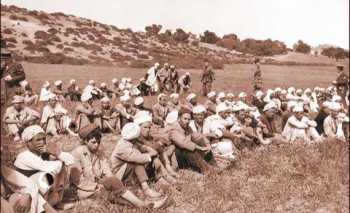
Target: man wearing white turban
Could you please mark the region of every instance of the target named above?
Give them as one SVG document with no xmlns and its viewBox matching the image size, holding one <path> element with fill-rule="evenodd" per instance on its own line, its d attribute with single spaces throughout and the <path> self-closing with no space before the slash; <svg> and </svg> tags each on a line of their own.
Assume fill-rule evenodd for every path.
<svg viewBox="0 0 350 213">
<path fill-rule="evenodd" d="M 71 179 L 69 178 L 70 174 L 74 174 L 74 157 L 68 153 L 61 151 L 57 144 L 53 142 L 46 144 L 46 140 L 44 131 L 39 125 L 34 125 L 26 128 L 22 134 L 22 140 L 25 142 L 28 149 L 23 151 L 18 154 L 14 163 L 16 170 L 33 180 L 36 183 L 40 193 L 53 207 L 62 202 L 64 190 L 68 187 Z"/>
<path fill-rule="evenodd" d="M 135 107 L 133 106 L 131 97 L 130 96 L 125 94 L 126 95 L 121 96 L 120 99 L 120 103 L 116 104 L 115 108 L 116 108 L 120 115 L 120 128 L 122 128 L 126 123 L 131 122 L 132 122 L 133 118 L 137 111 Z"/>
<path fill-rule="evenodd" d="M 159 96 L 158 94 L 157 103 L 152 107 L 153 117 L 153 122 L 158 125 L 162 127 L 164 127 L 164 123 L 167 115 L 170 111 L 167 104 L 168 102 L 168 96 L 162 93 Z"/>
<path fill-rule="evenodd" d="M 148 70 L 145 76 L 146 81 L 145 84 L 151 88 L 151 93 L 155 93 L 158 92 L 157 76 L 158 70 L 159 72 L 160 67 L 159 63 L 155 63 L 155 65 Z"/>
<path fill-rule="evenodd" d="M 179 111 L 181 108 L 181 104 L 179 100 L 179 94 L 175 93 L 174 93 L 170 95 L 169 98 L 168 105 L 169 111 Z"/>
<path fill-rule="evenodd" d="M 205 108 L 206 106 L 207 112 L 211 115 L 216 113 L 216 96 L 217 96 L 215 91 L 212 91 L 207 94 L 207 99 L 204 104 Z"/>
<path fill-rule="evenodd" d="M 3 120 L 4 124 L 6 124 L 9 132 L 14 138 L 15 142 L 20 140 L 20 133 L 28 126 L 34 123 L 39 120 L 40 116 L 40 114 L 34 110 L 30 108 L 23 105 L 24 103 L 24 98 L 20 96 L 14 96 L 12 101 L 12 105 L 6 109 Z"/>
<path fill-rule="evenodd" d="M 93 99 L 92 94 L 88 92 L 84 92 L 81 97 L 81 99 L 82 103 L 80 103 L 76 106 L 75 111 L 75 122 L 77 126 L 76 131 L 79 131 L 80 128 L 89 124 L 96 122 L 98 122 L 96 118 L 98 118 L 99 114 L 98 110 L 93 107 Z"/>
<path fill-rule="evenodd" d="M 52 94 L 52 92 L 50 88 L 50 84 L 47 80 L 43 85 L 40 92 L 39 101 L 46 102 L 44 101 L 48 101 L 48 97 Z"/>
<path fill-rule="evenodd" d="M 127 123 L 122 129 L 121 134 L 121 138 L 116 145 L 112 153 L 111 158 L 112 172 L 123 181 L 125 181 L 135 175 L 145 195 L 152 198 L 158 198 L 162 196 L 161 194 L 155 191 L 149 187 L 148 182 L 148 178 L 145 167 L 152 162 L 152 158 L 157 156 L 157 152 L 153 152 L 141 153 L 139 149 L 134 145 L 139 137 L 141 132 L 141 128 L 135 123 Z"/>
<path fill-rule="evenodd" d="M 66 94 L 68 98 L 72 101 L 79 101 L 81 97 L 81 94 L 79 86 L 77 86 L 76 81 L 75 79 L 71 79 L 69 84 L 67 88 L 67 94 Z"/>
<path fill-rule="evenodd" d="M 191 89 L 192 84 L 191 77 L 189 72 L 186 72 L 184 75 L 180 76 L 179 81 L 178 79 L 179 89 L 180 87 L 179 92 L 181 94 L 183 94 L 189 92 Z"/>
<path fill-rule="evenodd" d="M 108 97 L 104 97 L 99 101 L 101 102 L 101 106 L 100 111 L 101 112 L 100 119 L 100 125 L 102 132 L 111 132 L 117 134 L 121 133 L 120 132 L 120 115 L 116 108 L 111 106 L 111 101 Z"/>
<path fill-rule="evenodd" d="M 339 139 L 339 140 L 344 141 L 346 140 L 345 137 L 343 130 L 342 123 L 343 125 L 343 118 L 339 116 L 339 113 L 341 109 L 341 105 L 339 103 L 335 102 L 331 102 L 331 103 L 328 107 L 330 112 L 328 116 L 325 119 L 323 125 L 324 129 L 324 133 L 327 137 Z"/>
<path fill-rule="evenodd" d="M 318 124 L 314 121 L 309 119 L 308 117 L 304 116 L 304 109 L 302 105 L 296 105 L 293 109 L 293 115 L 288 119 L 286 124 L 283 130 L 282 135 L 287 141 L 291 143 L 296 141 L 297 139 L 302 140 L 307 143 L 318 142 L 322 139 L 315 128 Z"/>
</svg>

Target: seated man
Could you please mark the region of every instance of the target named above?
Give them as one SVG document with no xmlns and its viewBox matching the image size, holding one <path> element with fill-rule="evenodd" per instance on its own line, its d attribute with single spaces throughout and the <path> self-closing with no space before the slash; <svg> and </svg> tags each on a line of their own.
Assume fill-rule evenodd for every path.
<svg viewBox="0 0 350 213">
<path fill-rule="evenodd" d="M 79 87 L 76 84 L 76 83 L 75 79 L 71 79 L 70 82 L 69 87 L 68 85 L 66 96 L 69 97 L 69 100 L 74 101 L 79 101 L 81 99 L 81 95 Z"/>
<path fill-rule="evenodd" d="M 179 116 L 177 120 L 168 124 L 165 128 L 165 132 L 166 132 L 171 143 L 175 145 L 176 149 L 176 156 L 179 168 L 190 168 L 205 174 L 213 173 L 213 169 L 211 165 L 207 163 L 204 159 L 203 154 L 211 150 L 206 146 L 202 146 L 202 144 L 198 145 L 198 144 L 194 142 L 192 132 L 190 126 L 189 128 L 189 123 L 191 119 L 191 112 L 184 108 L 177 112 Z M 174 167 L 178 165 L 173 165 Z"/>
<path fill-rule="evenodd" d="M 29 83 L 25 80 L 21 82 L 20 83 L 22 87 L 24 92 L 23 97 L 24 95 L 24 101 L 27 106 L 36 105 L 38 103 L 39 97 L 38 95 L 33 92 L 32 88 Z"/>
<path fill-rule="evenodd" d="M 41 115 L 37 112 L 29 108 L 24 106 L 24 98 L 20 96 L 14 96 L 12 103 L 12 106 L 11 106 L 7 108 L 4 116 L 4 120 L 3 122 L 7 125 L 10 135 L 14 137 L 14 141 L 19 141 L 22 131 L 28 126 L 29 126 L 39 120 L 40 116 Z"/>
<path fill-rule="evenodd" d="M 280 116 L 275 112 L 277 111 L 277 107 L 275 103 L 271 101 L 265 105 L 262 111 L 262 115 L 260 116 L 258 125 L 257 132 L 258 137 L 261 144 L 269 144 L 273 142 L 276 143 L 283 142 L 283 137 L 281 137 L 281 132 L 282 126 L 278 126 L 276 120 L 276 116 Z"/>
<path fill-rule="evenodd" d="M 75 148 L 72 152 L 73 155 L 81 173 L 81 178 L 77 193 L 79 198 L 82 199 L 89 197 L 96 193 L 100 189 L 99 185 L 104 186 L 107 191 L 110 191 L 110 195 L 109 199 L 112 200 L 116 198 L 122 198 L 126 200 L 136 207 L 148 207 L 153 204 L 153 208 L 160 208 L 165 202 L 166 198 L 152 202 L 139 200 L 139 198 L 126 188 L 118 177 L 113 175 L 107 160 L 100 146 L 101 139 L 102 135 L 100 130 L 97 126 L 92 124 L 82 128 L 79 133 L 81 139 L 83 144 Z M 85 189 L 88 193 L 84 193 Z"/>
<path fill-rule="evenodd" d="M 48 98 L 52 93 L 50 86 L 50 84 L 47 80 L 42 86 L 40 93 L 39 101 L 44 102 L 48 101 Z"/>
<path fill-rule="evenodd" d="M 136 97 L 134 101 L 134 106 L 137 112 L 135 113 L 142 111 L 146 111 L 150 113 L 152 113 L 152 110 L 149 108 L 144 106 L 144 101 L 143 97 L 139 96 L 140 97 Z"/>
<path fill-rule="evenodd" d="M 22 139 L 26 144 L 27 149 L 18 154 L 14 163 L 16 170 L 31 179 L 36 183 L 40 193 L 49 204 L 55 207 L 56 205 L 60 204 L 63 198 L 64 190 L 68 188 L 70 184 L 69 180 L 73 180 L 74 178 L 70 179 L 70 174 L 74 174 L 74 157 L 68 153 L 62 152 L 60 150 L 55 143 L 46 144 L 46 138 L 43 130 L 39 125 L 34 125 L 26 128 L 23 132 Z"/>
<path fill-rule="evenodd" d="M 113 97 L 114 99 L 118 98 L 123 95 L 123 93 L 121 89 L 119 87 L 119 80 L 117 78 L 113 78 L 112 81 L 113 86 L 112 87 L 111 91 L 113 92 Z"/>
<path fill-rule="evenodd" d="M 119 121 L 120 116 L 117 110 L 113 107 L 111 105 L 110 99 L 107 97 L 105 97 L 101 99 L 101 124 L 100 124 L 102 132 L 110 132 L 118 134 L 120 133 L 120 119 Z"/>
<path fill-rule="evenodd" d="M 54 94 L 55 94 L 58 100 L 61 101 L 65 101 L 65 97 L 66 95 L 64 91 L 63 90 L 63 82 L 60 80 L 58 80 L 54 82 L 55 88 L 54 87 L 52 91 L 53 93 Z"/>
<path fill-rule="evenodd" d="M 104 82 L 103 81 L 100 85 L 101 95 L 102 97 L 106 97 L 111 98 L 113 97 L 113 91 L 108 88 L 106 83 Z"/>
<path fill-rule="evenodd" d="M 192 82 L 191 81 L 191 77 L 189 72 L 186 72 L 184 76 L 183 74 L 179 79 L 178 81 L 179 89 L 179 93 L 181 94 L 189 92 L 191 89 Z"/>
<path fill-rule="evenodd" d="M 318 142 L 322 139 L 315 128 L 318 124 L 314 121 L 309 119 L 308 117 L 304 116 L 304 110 L 303 106 L 299 105 L 296 105 L 293 109 L 293 111 L 294 115 L 293 115 L 288 119 L 286 124 L 283 130 L 282 135 L 287 141 L 288 142 L 294 142 L 299 139 L 302 140 L 307 143 Z"/>
<path fill-rule="evenodd" d="M 197 104 L 197 95 L 194 93 L 189 94 L 186 98 L 186 103 L 185 103 L 181 106 L 185 108 L 189 111 L 192 111 L 194 106 L 198 105 Z"/>
<path fill-rule="evenodd" d="M 175 93 L 172 94 L 168 97 L 170 97 L 168 103 L 168 107 L 170 112 L 173 111 L 179 111 L 181 109 L 181 105 L 179 99 L 179 94 Z"/>
<path fill-rule="evenodd" d="M 24 212 L 36 213 L 45 211 L 49 213 L 56 213 L 56 211 L 52 208 L 50 204 L 46 202 L 44 198 L 40 195 L 39 190 L 36 184 L 29 178 L 20 173 L 13 169 L 4 165 L 1 165 L 1 179 L 0 177 L 1 185 L 1 212 L 7 213 Z M 3 160 L 1 163 L 3 164 Z"/>
<path fill-rule="evenodd" d="M 77 131 L 79 131 L 80 127 L 85 126 L 92 123 L 98 122 L 97 119 L 100 115 L 98 111 L 93 107 L 93 98 L 91 94 L 92 93 L 83 93 L 81 97 L 81 99 L 82 103 L 77 105 L 75 109 L 75 122 L 77 126 Z"/>
<path fill-rule="evenodd" d="M 343 122 L 343 118 L 339 116 L 339 111 L 341 110 L 341 106 L 339 103 L 333 102 L 328 105 L 329 112 L 330 111 L 329 115 L 325 118 L 323 125 L 324 129 L 324 133 L 326 137 L 335 138 L 342 141 L 346 141 L 342 126 Z"/>
<path fill-rule="evenodd" d="M 57 136 L 58 134 L 69 133 L 72 135 L 76 135 L 70 129 L 71 120 L 69 116 L 68 115 L 68 111 L 61 106 L 57 101 L 58 100 L 56 95 L 52 94 L 49 98 L 49 102 L 44 106 L 41 118 L 41 120 L 40 124 L 47 134 L 50 134 L 54 136 Z"/>
<path fill-rule="evenodd" d="M 133 106 L 131 101 L 132 101 L 130 96 L 128 95 L 124 95 L 120 97 L 120 103 L 115 106 L 120 115 L 120 128 L 121 128 L 127 123 L 132 121 L 133 120 L 133 116 L 136 114 L 136 110 Z"/>
<path fill-rule="evenodd" d="M 173 183 L 177 180 L 173 179 L 179 176 L 171 166 L 171 162 L 170 158 L 175 156 L 175 146 L 171 145 L 170 141 L 167 141 L 165 137 L 162 137 L 162 134 L 157 131 L 157 133 L 152 135 L 151 133 L 152 121 L 152 116 L 147 111 L 143 111 L 136 114 L 134 119 L 134 123 L 138 124 L 140 126 L 141 130 L 140 136 L 137 141 L 137 146 L 141 152 L 157 152 L 158 155 L 157 158 L 153 159 L 153 163 L 154 165 L 156 178 L 172 183 Z"/>
<path fill-rule="evenodd" d="M 204 105 L 206 108 L 209 115 L 212 115 L 216 113 L 216 92 L 214 91 L 212 91 L 207 94 L 207 99 L 204 104 Z"/>
<path fill-rule="evenodd" d="M 135 144 L 140 135 L 141 129 L 137 124 L 133 123 L 127 123 L 122 129 L 121 134 L 122 138 L 118 141 L 112 153 L 111 158 L 112 171 L 118 178 L 124 182 L 131 179 L 135 175 L 145 195 L 152 198 L 158 198 L 162 196 L 161 194 L 155 191 L 149 187 L 148 182 L 148 178 L 145 167 L 146 168 L 148 164 L 152 162 L 152 158 L 157 156 L 157 152 L 153 152 L 141 153 L 137 148 Z"/>
<path fill-rule="evenodd" d="M 153 122 L 158 125 L 162 127 L 164 127 L 164 122 L 166 117 L 169 112 L 169 109 L 167 105 L 168 98 L 165 94 L 161 93 L 157 98 L 158 102 L 154 105 L 152 109 L 153 115 Z"/>
</svg>

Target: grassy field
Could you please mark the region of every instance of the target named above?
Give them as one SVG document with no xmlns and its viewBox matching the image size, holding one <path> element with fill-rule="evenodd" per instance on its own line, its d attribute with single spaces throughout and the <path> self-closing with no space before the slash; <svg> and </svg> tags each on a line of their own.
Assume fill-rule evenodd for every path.
<svg viewBox="0 0 350 213">
<path fill-rule="evenodd" d="M 96 200 L 81 201 L 71 212 L 168 212 L 172 213 L 203 212 L 229 213 L 240 212 L 302 212 L 333 213 L 349 211 L 349 144 L 335 141 L 327 141 L 321 144 L 307 146 L 300 144 L 262 147 L 255 150 L 242 152 L 239 160 L 234 167 L 220 174 L 209 176 L 205 176 L 189 171 L 181 171 L 182 177 L 178 184 L 169 188 L 161 188 L 161 190 L 170 196 L 168 207 L 155 211 L 143 209 L 135 209 L 108 204 L 104 195 Z M 81 87 L 86 84 L 88 80 L 93 79 L 99 83 L 104 81 L 110 85 L 113 77 L 119 78 L 128 76 L 134 79 L 138 79 L 143 76 L 146 70 L 125 68 L 88 66 L 48 65 L 32 64 L 25 63 L 24 67 L 27 74 L 27 78 L 35 90 L 39 92 L 40 86 L 46 80 L 53 81 L 61 78 L 66 86 L 71 78 L 75 78 Z M 328 66 L 321 67 L 307 66 L 262 66 L 264 83 L 266 87 L 286 87 L 291 86 L 304 88 L 318 86 L 326 86 L 336 78 L 336 68 Z M 252 65 L 231 65 L 222 70 L 217 70 L 214 89 L 218 91 L 230 91 L 237 95 L 241 91 L 251 92 Z M 107 156 L 109 156 L 118 138 L 117 136 L 108 135 L 103 138 L 102 144 Z M 75 138 L 65 136 L 61 141 L 64 149 L 70 151 L 79 141 Z M 194 91 L 200 91 L 199 70 L 186 70 L 192 73 L 194 77 Z M 154 102 L 154 98 L 149 98 L 148 105 Z M 185 70 L 180 70 L 182 74 Z"/>
</svg>

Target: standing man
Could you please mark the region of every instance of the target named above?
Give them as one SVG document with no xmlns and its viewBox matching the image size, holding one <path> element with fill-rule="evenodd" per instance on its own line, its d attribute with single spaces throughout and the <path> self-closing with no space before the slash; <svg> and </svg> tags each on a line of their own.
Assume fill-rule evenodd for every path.
<svg viewBox="0 0 350 213">
<path fill-rule="evenodd" d="M 344 97 L 346 93 L 349 88 L 349 77 L 345 74 L 344 67 L 343 65 L 339 64 L 335 67 L 337 67 L 338 75 L 336 79 L 335 85 L 337 89 L 338 94 L 343 97 Z"/>
<path fill-rule="evenodd" d="M 254 91 L 257 91 L 262 89 L 262 73 L 260 67 L 260 59 L 255 57 L 254 62 L 255 67 L 253 73 L 254 71 L 253 80 L 253 87 Z"/>
<path fill-rule="evenodd" d="M 215 79 L 214 73 L 211 66 L 206 61 L 205 66 L 201 75 L 202 88 L 202 92 L 203 96 L 207 96 L 208 93 L 211 92 L 212 86 L 212 84 Z"/>
</svg>

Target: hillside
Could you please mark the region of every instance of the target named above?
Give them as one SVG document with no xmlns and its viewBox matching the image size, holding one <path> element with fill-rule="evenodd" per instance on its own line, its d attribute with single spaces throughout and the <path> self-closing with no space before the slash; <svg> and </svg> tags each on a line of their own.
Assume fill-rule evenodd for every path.
<svg viewBox="0 0 350 213">
<path fill-rule="evenodd" d="M 61 64 L 116 64 L 122 66 L 138 67 L 139 68 L 147 67 L 156 62 L 168 62 L 183 68 L 198 68 L 202 66 L 205 61 L 209 61 L 213 64 L 214 68 L 222 68 L 223 64 L 240 63 L 247 63 L 251 61 L 253 56 L 218 46 L 214 44 L 202 43 L 197 36 L 189 32 L 185 32 L 180 29 L 173 33 L 167 30 L 163 33 L 159 34 L 158 25 L 149 26 L 147 32 L 134 32 L 130 29 L 120 29 L 114 26 L 103 24 L 87 19 L 61 13 L 46 13 L 42 11 L 32 11 L 14 6 L 1 5 L 1 37 L 6 40 L 10 50 L 15 52 L 17 59 L 38 63 Z M 289 57 L 282 57 L 283 61 L 271 57 L 265 62 L 271 64 L 279 64 L 287 62 L 293 62 L 288 64 L 308 63 L 328 65 L 334 64 L 334 60 L 328 59 L 309 60 L 301 59 L 288 61 Z M 302 55 L 307 58 L 312 56 Z"/>
</svg>

